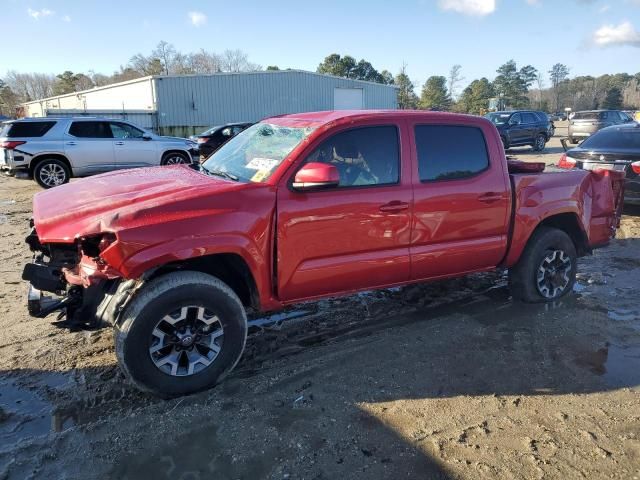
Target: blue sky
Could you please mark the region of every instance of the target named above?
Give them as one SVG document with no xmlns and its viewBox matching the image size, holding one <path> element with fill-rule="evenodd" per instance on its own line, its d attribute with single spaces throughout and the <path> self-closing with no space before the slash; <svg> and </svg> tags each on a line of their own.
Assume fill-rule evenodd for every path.
<svg viewBox="0 0 640 480">
<path fill-rule="evenodd" d="M 183 52 L 205 49 L 219 52 L 229 48 L 239 48 L 247 52 L 251 61 L 259 64 L 313 70 L 326 55 L 335 52 L 369 60 L 378 70 L 387 69 L 395 74 L 405 61 L 414 83 L 421 84 L 430 75 L 446 75 L 453 64 L 460 64 L 466 81 L 485 76 L 492 79 L 498 66 L 512 58 L 521 66 L 528 63 L 546 73 L 555 62 L 568 64 L 572 75 L 625 72 L 640 73 L 640 0 L 384 0 L 263 1 L 246 0 L 233 2 L 194 0 L 145 2 L 133 0 L 86 1 L 70 0 L 0 0 L 2 7 L 2 54 L 0 58 L 0 76 L 9 70 L 59 73 L 67 69 L 77 72 L 112 72 L 137 52 L 149 53 L 160 40 L 166 40 Z"/>
</svg>

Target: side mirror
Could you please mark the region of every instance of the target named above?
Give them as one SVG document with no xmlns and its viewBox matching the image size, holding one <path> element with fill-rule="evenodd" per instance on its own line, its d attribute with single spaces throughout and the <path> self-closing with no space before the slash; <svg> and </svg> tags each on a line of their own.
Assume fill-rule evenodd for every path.
<svg viewBox="0 0 640 480">
<path fill-rule="evenodd" d="M 305 165 L 296 173 L 292 187 L 301 191 L 335 187 L 339 185 L 340 176 L 338 170 L 335 165 L 322 163 L 312 162 Z"/>
<path fill-rule="evenodd" d="M 509 121 L 509 125 L 519 125 L 520 123 L 520 121 L 512 119 L 512 120 Z"/>
<path fill-rule="evenodd" d="M 152 136 L 148 134 L 147 135 L 146 133 L 142 135 L 142 139 L 146 141 L 152 140 Z"/>
</svg>

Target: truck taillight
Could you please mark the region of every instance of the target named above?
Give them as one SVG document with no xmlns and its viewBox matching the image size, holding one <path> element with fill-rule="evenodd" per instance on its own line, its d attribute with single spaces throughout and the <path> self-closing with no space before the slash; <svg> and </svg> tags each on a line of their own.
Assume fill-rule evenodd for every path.
<svg viewBox="0 0 640 480">
<path fill-rule="evenodd" d="M 5 141 L 0 144 L 0 148 L 1 147 L 8 150 L 12 150 L 21 145 L 25 144 L 27 142 L 25 141 Z"/>
<path fill-rule="evenodd" d="M 639 175 L 640 175 L 640 161 L 636 161 L 636 162 L 631 163 L 631 167 L 634 172 L 635 173 Z"/>
<path fill-rule="evenodd" d="M 575 159 L 569 157 L 565 154 L 563 154 L 559 161 L 558 166 L 559 168 L 568 169 L 573 169 L 576 165 L 577 163 Z"/>
</svg>

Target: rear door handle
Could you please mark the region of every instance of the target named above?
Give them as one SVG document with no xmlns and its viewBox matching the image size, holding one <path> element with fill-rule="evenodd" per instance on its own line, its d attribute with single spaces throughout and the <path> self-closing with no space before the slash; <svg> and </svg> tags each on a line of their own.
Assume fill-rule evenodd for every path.
<svg viewBox="0 0 640 480">
<path fill-rule="evenodd" d="M 409 209 L 409 204 L 405 202 L 397 201 L 392 201 L 379 207 L 379 210 L 382 212 L 390 213 L 403 211 Z"/>
<path fill-rule="evenodd" d="M 501 193 L 493 192 L 488 192 L 481 194 L 478 198 L 479 201 L 489 204 L 492 203 L 502 200 L 503 196 Z"/>
<path fill-rule="evenodd" d="M 124 142 L 122 141 L 119 141 L 115 142 L 115 145 L 124 145 Z"/>
<path fill-rule="evenodd" d="M 68 141 L 70 142 L 66 142 L 66 145 L 76 145 L 76 142 L 72 141 Z"/>
</svg>

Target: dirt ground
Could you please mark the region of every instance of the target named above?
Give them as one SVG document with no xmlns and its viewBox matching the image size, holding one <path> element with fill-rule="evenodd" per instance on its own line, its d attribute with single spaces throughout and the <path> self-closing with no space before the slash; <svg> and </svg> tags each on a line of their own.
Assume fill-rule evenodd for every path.
<svg viewBox="0 0 640 480">
<path fill-rule="evenodd" d="M 503 273 L 477 275 L 464 279 L 384 291 L 299 306 L 273 318 L 271 326 L 264 327 L 254 318 L 245 356 L 232 376 L 214 390 L 166 402 L 138 393 L 125 382 L 116 365 L 111 330 L 71 333 L 27 316 L 21 270 L 30 255 L 24 242 L 35 184 L 3 176 L 0 183 L 0 480 L 38 478 L 57 479 L 352 479 L 605 478 L 640 479 L 640 210 L 627 211 L 617 241 L 581 260 L 575 292 L 556 304 L 531 306 L 511 302 Z M 556 163 L 562 151 L 556 137 L 541 156 L 524 149 L 510 151 L 520 159 Z"/>
</svg>

